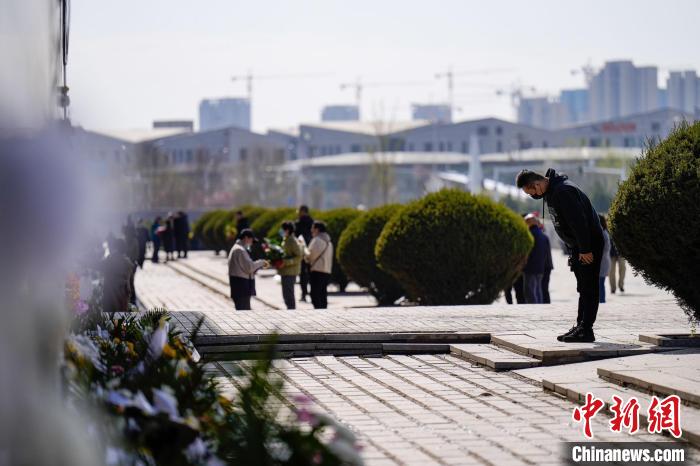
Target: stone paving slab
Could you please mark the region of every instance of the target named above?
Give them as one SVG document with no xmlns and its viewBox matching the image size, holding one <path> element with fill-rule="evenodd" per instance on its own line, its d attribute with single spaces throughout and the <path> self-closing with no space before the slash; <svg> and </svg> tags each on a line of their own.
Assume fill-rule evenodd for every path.
<svg viewBox="0 0 700 466">
<path fill-rule="evenodd" d="M 682 347 L 700 347 L 700 335 L 693 335 L 692 337 L 686 332 L 680 332 L 674 335 L 669 334 L 663 335 L 647 335 L 643 334 L 638 336 L 641 341 L 661 346 Z"/>
<path fill-rule="evenodd" d="M 454 344 L 450 346 L 450 353 L 456 356 L 482 365 L 498 371 L 505 370 L 519 369 L 539 366 L 542 362 L 537 359 L 519 354 L 491 344 Z"/>
<path fill-rule="evenodd" d="M 597 368 L 598 376 L 610 382 L 623 386 L 627 386 L 647 392 L 664 396 L 674 394 L 679 396 L 683 401 L 696 407 L 700 407 L 700 349 L 690 349 L 681 351 L 675 351 L 671 354 L 661 356 L 642 358 L 627 358 L 617 361 L 613 364 L 605 364 Z"/>
<path fill-rule="evenodd" d="M 354 431 L 364 447 L 363 456 L 370 466 L 387 464 L 496 465 L 552 465 L 565 464 L 560 447 L 561 442 L 584 440 L 580 425 L 573 422 L 571 415 L 574 405 L 568 400 L 543 391 L 539 386 L 507 372 L 494 372 L 450 355 L 413 355 L 372 358 L 319 356 L 276 361 L 277 371 L 287 384 L 285 394 L 291 399 L 299 394 L 311 398 L 314 408 L 330 415 Z M 592 420 L 597 441 L 650 442 L 664 438 L 644 431 L 633 435 L 609 432 L 606 417 L 598 416 Z M 235 383 L 234 363 L 217 361 L 222 385 Z M 689 449 L 689 464 L 699 464 L 700 451 Z"/>
<path fill-rule="evenodd" d="M 651 395 L 638 390 L 633 386 L 622 386 L 605 380 L 599 377 L 599 368 L 609 371 L 621 368 L 653 366 L 662 363 L 670 367 L 688 360 L 682 357 L 690 350 L 678 350 L 671 352 L 624 357 L 599 361 L 591 361 L 565 365 L 534 368 L 513 371 L 515 374 L 540 383 L 545 389 L 559 394 L 576 403 L 583 403 L 588 392 L 593 394 L 607 403 L 605 410 L 609 414 L 609 404 L 612 400 L 612 395 L 617 395 L 626 400 L 633 396 L 639 400 L 641 406 L 639 418 L 646 422 L 646 409 L 650 404 Z M 681 407 L 682 418 L 683 438 L 700 447 L 700 409 L 685 405 Z M 695 384 L 700 386 L 700 380 L 696 380 Z"/>
<path fill-rule="evenodd" d="M 545 365 L 549 365 L 615 357 L 649 353 L 653 352 L 668 351 L 673 348 L 658 346 L 638 341 L 636 333 L 622 334 L 615 332 L 597 332 L 596 341 L 591 343 L 570 343 L 558 342 L 552 332 L 517 332 L 496 334 L 492 336 L 492 343 L 518 353 L 538 359 Z"/>
</svg>

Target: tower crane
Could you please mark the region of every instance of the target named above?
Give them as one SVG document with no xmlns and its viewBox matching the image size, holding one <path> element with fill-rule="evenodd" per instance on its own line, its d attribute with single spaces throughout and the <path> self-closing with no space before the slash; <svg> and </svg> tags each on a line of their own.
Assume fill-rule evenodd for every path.
<svg viewBox="0 0 700 466">
<path fill-rule="evenodd" d="M 370 82 L 366 83 L 362 81 L 361 77 L 357 77 L 355 81 L 342 83 L 340 85 L 340 90 L 353 89 L 355 93 L 355 102 L 359 111 L 361 107 L 364 88 L 371 87 L 377 87 L 416 86 L 421 86 L 430 85 L 431 81 L 412 81 L 390 82 Z"/>
<path fill-rule="evenodd" d="M 498 68 L 470 70 L 459 72 L 454 72 L 452 66 L 449 66 L 445 72 L 440 72 L 435 74 L 435 79 L 446 79 L 448 104 L 451 112 L 455 107 L 454 100 L 455 77 L 466 76 L 485 74 L 491 74 L 515 71 L 513 68 Z"/>
</svg>

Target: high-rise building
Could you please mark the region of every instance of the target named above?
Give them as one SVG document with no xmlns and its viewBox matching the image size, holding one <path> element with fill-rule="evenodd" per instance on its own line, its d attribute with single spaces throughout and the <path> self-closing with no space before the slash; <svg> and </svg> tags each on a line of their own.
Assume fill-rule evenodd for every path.
<svg viewBox="0 0 700 466">
<path fill-rule="evenodd" d="M 591 78 L 589 85 L 589 97 L 590 119 L 594 121 L 611 119 L 639 113 L 647 112 L 659 108 L 658 95 L 658 71 L 656 67 L 636 67 L 630 60 L 606 62 L 605 66 Z"/>
<path fill-rule="evenodd" d="M 560 93 L 559 100 L 566 109 L 567 119 L 562 126 L 580 123 L 588 121 L 589 109 L 589 93 L 587 89 L 572 89 L 568 90 L 562 90 Z"/>
<path fill-rule="evenodd" d="M 321 119 L 323 122 L 342 121 L 359 121 L 359 108 L 355 105 L 328 105 L 322 108 Z"/>
<path fill-rule="evenodd" d="M 699 79 L 695 70 L 687 70 L 685 71 L 675 71 L 670 73 L 667 82 L 667 93 L 668 107 L 683 111 L 687 113 L 694 114 L 700 106 L 700 77 Z"/>
<path fill-rule="evenodd" d="M 549 129 L 556 129 L 564 126 L 569 119 L 567 107 L 561 101 L 547 97 L 529 97 L 520 99 L 517 111 L 518 113 L 517 122 L 535 127 Z"/>
<path fill-rule="evenodd" d="M 200 131 L 206 131 L 229 127 L 235 127 L 250 130 L 251 126 L 251 113 L 250 100 L 246 98 L 223 98 L 219 99 L 205 99 L 200 102 L 199 109 L 199 127 Z"/>
<path fill-rule="evenodd" d="M 452 123 L 452 111 L 450 105 L 446 104 L 412 104 L 412 120 L 426 120 L 435 123 Z"/>
</svg>

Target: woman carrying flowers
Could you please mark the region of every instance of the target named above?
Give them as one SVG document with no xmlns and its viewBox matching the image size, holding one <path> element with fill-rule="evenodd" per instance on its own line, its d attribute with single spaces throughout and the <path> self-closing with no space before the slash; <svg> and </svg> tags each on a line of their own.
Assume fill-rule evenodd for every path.
<svg viewBox="0 0 700 466">
<path fill-rule="evenodd" d="M 287 309 L 295 309 L 295 303 L 294 288 L 297 278 L 301 271 L 301 265 L 303 254 L 301 247 L 295 236 L 295 230 L 294 223 L 286 220 L 282 225 L 284 258 L 275 264 L 282 281 L 282 293 Z"/>
</svg>

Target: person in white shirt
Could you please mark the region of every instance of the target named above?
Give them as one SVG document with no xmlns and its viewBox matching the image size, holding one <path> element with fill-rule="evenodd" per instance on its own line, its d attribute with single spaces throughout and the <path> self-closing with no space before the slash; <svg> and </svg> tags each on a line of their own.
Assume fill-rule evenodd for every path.
<svg viewBox="0 0 700 466">
<path fill-rule="evenodd" d="M 248 251 L 255 239 L 252 229 L 244 229 L 239 233 L 239 238 L 234 245 L 231 250 L 228 257 L 228 265 L 230 285 L 231 297 L 234 302 L 236 310 L 251 310 L 251 297 L 256 295 L 254 275 L 260 268 L 267 268 L 269 264 L 264 260 L 252 260 Z"/>
<path fill-rule="evenodd" d="M 314 221 L 311 231 L 312 233 L 312 238 L 305 256 L 305 261 L 309 264 L 310 270 L 310 292 L 313 305 L 315 309 L 327 309 L 327 287 L 330 281 L 334 254 L 334 248 L 324 222 L 320 221 Z"/>
</svg>

